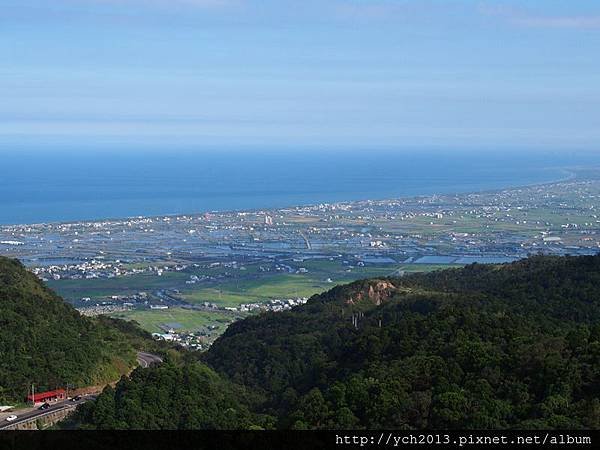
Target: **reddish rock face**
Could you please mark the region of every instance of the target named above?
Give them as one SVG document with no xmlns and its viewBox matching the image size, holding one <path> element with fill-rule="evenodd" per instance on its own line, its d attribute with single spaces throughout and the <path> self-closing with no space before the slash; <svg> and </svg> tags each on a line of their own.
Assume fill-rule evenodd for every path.
<svg viewBox="0 0 600 450">
<path fill-rule="evenodd" d="M 396 288 L 390 281 L 379 280 L 369 284 L 368 292 L 360 292 L 346 301 L 347 304 L 354 304 L 359 302 L 366 298 L 376 305 L 381 305 L 383 301 L 391 297 L 396 289 Z"/>
<path fill-rule="evenodd" d="M 392 295 L 396 288 L 393 284 L 387 281 L 379 281 L 374 285 L 370 285 L 369 288 L 368 296 L 371 301 L 377 305 L 380 305 L 383 301 L 387 299 Z"/>
</svg>

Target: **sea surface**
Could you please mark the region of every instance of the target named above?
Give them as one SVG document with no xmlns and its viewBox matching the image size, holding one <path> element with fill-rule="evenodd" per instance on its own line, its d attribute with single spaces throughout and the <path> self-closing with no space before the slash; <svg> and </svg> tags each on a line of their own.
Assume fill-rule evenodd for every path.
<svg viewBox="0 0 600 450">
<path fill-rule="evenodd" d="M 600 164 L 599 155 L 568 152 L 416 151 L 270 151 L 125 151 L 92 150 L 70 151 L 12 151 L 0 150 L 0 224 L 14 224 L 74 221 L 138 216 L 199 213 L 203 212 L 292 206 L 328 202 L 394 198 L 418 195 L 469 192 L 549 182 L 568 178 L 568 167 Z"/>
</svg>

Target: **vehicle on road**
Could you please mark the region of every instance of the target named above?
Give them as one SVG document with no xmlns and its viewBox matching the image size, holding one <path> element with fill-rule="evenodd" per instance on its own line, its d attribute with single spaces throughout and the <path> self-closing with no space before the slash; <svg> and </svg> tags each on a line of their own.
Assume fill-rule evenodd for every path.
<svg viewBox="0 0 600 450">
<path fill-rule="evenodd" d="M 12 415 L 8 416 L 5 420 L 9 422 L 11 422 L 17 419 L 17 416 L 15 415 Z"/>
<path fill-rule="evenodd" d="M 70 399 L 71 402 L 76 402 L 82 399 L 83 398 L 79 395 L 76 396 Z"/>
<path fill-rule="evenodd" d="M 46 403 L 42 404 L 38 409 L 39 410 L 45 410 L 49 408 L 50 408 L 50 404 Z"/>
</svg>

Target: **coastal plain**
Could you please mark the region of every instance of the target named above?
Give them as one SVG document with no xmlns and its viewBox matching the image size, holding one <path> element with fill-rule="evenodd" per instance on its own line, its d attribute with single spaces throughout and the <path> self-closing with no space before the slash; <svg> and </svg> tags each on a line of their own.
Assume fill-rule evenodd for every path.
<svg viewBox="0 0 600 450">
<path fill-rule="evenodd" d="M 359 279 L 394 276 L 476 263 L 502 264 L 539 253 L 561 255 L 595 254 L 600 247 L 600 180 L 597 170 L 577 170 L 574 177 L 566 181 L 493 191 L 451 195 L 432 195 L 397 199 L 317 204 L 284 208 L 226 212 L 214 211 L 197 214 L 22 225 L 0 226 L 0 255 L 18 258 L 50 287 L 87 315 L 107 314 L 136 321 L 148 331 L 180 340 L 182 344 L 206 348 L 234 320 L 263 311 L 289 309 L 334 286 Z"/>
</svg>

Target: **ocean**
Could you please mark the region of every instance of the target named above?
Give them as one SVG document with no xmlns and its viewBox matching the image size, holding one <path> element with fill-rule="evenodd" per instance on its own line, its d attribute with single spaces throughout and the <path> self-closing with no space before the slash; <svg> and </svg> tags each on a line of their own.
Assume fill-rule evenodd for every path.
<svg viewBox="0 0 600 450">
<path fill-rule="evenodd" d="M 549 182 L 567 178 L 569 174 L 566 168 L 600 163 L 598 155 L 568 152 L 382 151 L 239 151 L 93 151 L 88 149 L 79 151 L 17 151 L 3 150 L 0 154 L 0 224 L 59 222 L 173 214 L 190 214 L 211 211 L 270 208 L 329 202 L 393 198 L 419 195 L 469 192 Z"/>
</svg>

